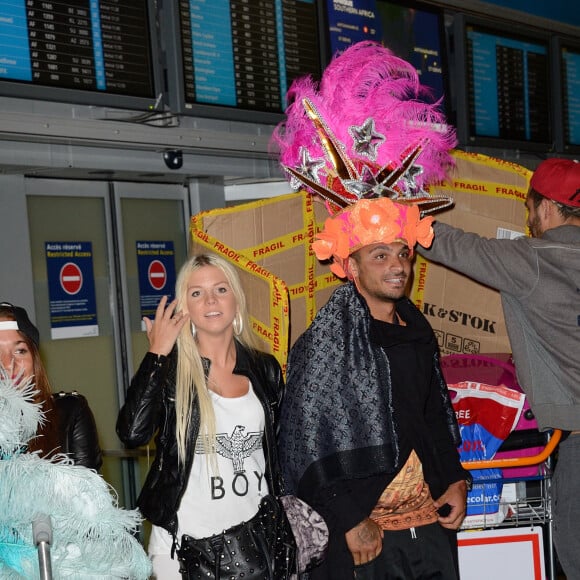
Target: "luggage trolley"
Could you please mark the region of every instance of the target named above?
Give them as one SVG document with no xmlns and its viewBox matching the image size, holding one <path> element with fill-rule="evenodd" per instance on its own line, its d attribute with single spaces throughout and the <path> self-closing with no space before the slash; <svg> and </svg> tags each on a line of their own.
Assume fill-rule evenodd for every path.
<svg viewBox="0 0 580 580">
<path fill-rule="evenodd" d="M 501 478 L 503 488 L 498 511 L 484 509 L 482 514 L 465 520 L 458 535 L 462 580 L 486 577 L 478 575 L 482 569 L 487 570 L 493 555 L 494 546 L 505 555 L 506 550 L 513 549 L 514 553 L 521 548 L 522 557 L 532 555 L 532 562 L 526 561 L 527 565 L 534 567 L 533 575 L 527 578 L 556 580 L 555 555 L 552 540 L 552 521 L 550 499 L 552 468 L 551 456 L 561 438 L 561 430 L 553 430 L 544 448 L 536 455 L 522 457 L 463 462 L 463 467 L 469 470 L 495 468 L 503 469 L 539 465 L 539 475 L 508 478 Z M 502 574 L 497 580 L 510 577 Z M 505 563 L 517 566 L 517 561 Z M 543 568 L 538 563 L 545 560 Z M 484 504 L 487 498 L 482 494 Z M 538 534 L 538 526 L 543 533 Z"/>
</svg>

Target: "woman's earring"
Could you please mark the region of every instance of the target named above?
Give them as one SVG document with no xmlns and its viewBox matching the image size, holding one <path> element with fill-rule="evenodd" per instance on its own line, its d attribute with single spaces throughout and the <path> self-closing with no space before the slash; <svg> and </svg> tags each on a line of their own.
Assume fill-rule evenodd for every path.
<svg viewBox="0 0 580 580">
<path fill-rule="evenodd" d="M 191 322 L 191 327 L 192 337 L 195 338 L 196 336 L 196 328 L 193 322 Z"/>
<path fill-rule="evenodd" d="M 243 330 L 243 320 L 240 313 L 238 311 L 233 321 L 233 326 L 234 334 L 237 336 L 241 335 L 241 334 Z"/>
</svg>

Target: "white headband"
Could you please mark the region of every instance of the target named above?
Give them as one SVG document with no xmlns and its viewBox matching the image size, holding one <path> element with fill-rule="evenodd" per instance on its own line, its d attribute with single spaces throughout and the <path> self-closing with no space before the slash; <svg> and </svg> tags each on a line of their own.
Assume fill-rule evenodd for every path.
<svg viewBox="0 0 580 580">
<path fill-rule="evenodd" d="M 5 320 L 7 321 L 0 321 L 0 330 L 19 330 L 18 324 L 17 321 L 9 320 Z"/>
</svg>

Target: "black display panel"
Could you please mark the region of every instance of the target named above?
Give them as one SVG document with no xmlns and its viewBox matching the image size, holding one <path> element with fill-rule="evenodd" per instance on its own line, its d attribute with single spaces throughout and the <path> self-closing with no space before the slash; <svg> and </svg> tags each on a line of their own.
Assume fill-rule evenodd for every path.
<svg viewBox="0 0 580 580">
<path fill-rule="evenodd" d="M 448 96 L 448 82 L 444 19 L 444 15 L 442 9 L 430 5 L 404 0 L 353 0 L 349 2 L 338 0 L 326 0 L 326 16 L 330 54 L 333 55 L 351 45 L 363 40 L 375 40 L 389 48 L 398 56 L 413 64 L 420 76 L 421 83 L 429 87 L 433 95 L 433 101 Z M 446 100 L 443 109 L 447 110 Z"/>
<path fill-rule="evenodd" d="M 319 78 L 321 70 L 317 6 L 315 0 L 176 0 L 166 4 L 162 11 L 163 36 L 168 67 L 168 98 L 171 110 L 181 114 L 257 122 L 277 122 L 283 118 L 287 88 L 296 77 L 307 75 Z M 176 38 L 174 46 L 170 38 Z"/>
<path fill-rule="evenodd" d="M 458 135 L 461 144 L 536 150 L 550 150 L 553 146 L 550 59 L 550 41 L 548 35 L 520 26 L 516 28 L 458 15 L 455 39 L 458 75 L 457 120 Z"/>
<path fill-rule="evenodd" d="M 558 46 L 558 52 L 560 69 L 562 120 L 563 151 L 572 152 L 576 153 L 580 151 L 580 43 L 573 43 L 570 41 L 561 41 Z"/>
<path fill-rule="evenodd" d="M 0 95 L 98 105 L 106 105 L 147 110 L 155 103 L 157 66 L 156 41 L 154 30 L 155 15 L 150 12 L 154 2 L 148 0 L 4 0 L 0 4 Z"/>
</svg>

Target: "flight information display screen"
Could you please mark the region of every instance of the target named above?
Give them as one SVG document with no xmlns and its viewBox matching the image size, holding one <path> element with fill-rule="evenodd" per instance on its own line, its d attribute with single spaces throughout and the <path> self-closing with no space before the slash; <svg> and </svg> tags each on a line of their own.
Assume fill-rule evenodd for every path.
<svg viewBox="0 0 580 580">
<path fill-rule="evenodd" d="M 0 92 L 21 96 L 35 96 L 22 90 L 23 86 L 46 87 L 95 93 L 122 95 L 151 99 L 155 96 L 148 8 L 147 0 L 3 0 L 0 4 Z M 74 102 L 70 92 L 61 92 L 60 97 Z M 39 92 L 40 98 L 51 98 L 50 93 Z"/>
<path fill-rule="evenodd" d="M 564 147 L 568 148 L 571 146 L 580 147 L 580 46 L 575 47 L 563 45 L 560 49 L 560 56 L 562 76 L 562 103 L 564 126 Z"/>
<path fill-rule="evenodd" d="M 549 57 L 549 44 L 547 40 L 510 34 L 475 24 L 467 23 L 465 29 L 465 42 L 467 77 L 467 104 L 469 120 L 469 139 L 474 140 L 481 138 L 491 138 L 535 144 L 551 144 L 551 111 Z"/>
<path fill-rule="evenodd" d="M 435 7 L 409 1 L 400 2 L 387 0 L 328 0 L 326 4 L 328 32 L 331 54 L 336 54 L 351 45 L 363 40 L 374 40 L 391 49 L 396 55 L 414 65 L 422 83 L 431 89 L 435 101 L 446 95 L 446 62 L 443 15 L 442 11 Z"/>
<path fill-rule="evenodd" d="M 194 111 L 197 104 L 271 113 L 282 113 L 286 107 L 285 96 L 291 83 L 296 77 L 309 74 L 318 79 L 321 70 L 317 12 L 315 0 L 178 0 L 183 82 L 183 112 Z"/>
</svg>

